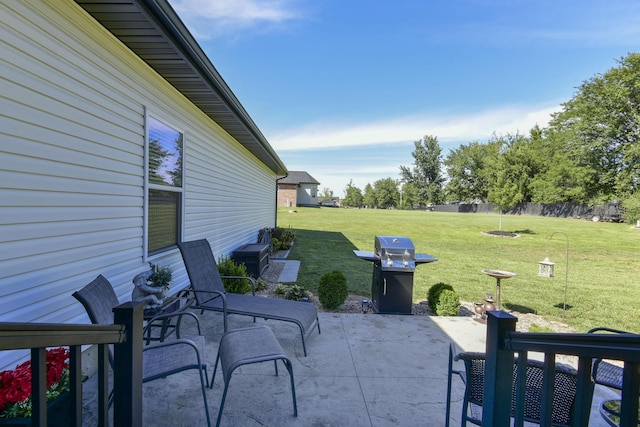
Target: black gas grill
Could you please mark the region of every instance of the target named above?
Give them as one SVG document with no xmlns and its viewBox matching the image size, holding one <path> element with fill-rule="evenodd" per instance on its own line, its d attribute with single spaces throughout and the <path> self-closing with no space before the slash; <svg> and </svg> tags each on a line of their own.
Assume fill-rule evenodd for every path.
<svg viewBox="0 0 640 427">
<path fill-rule="evenodd" d="M 408 237 L 390 236 L 376 236 L 374 246 L 375 252 L 354 251 L 355 255 L 361 259 L 374 262 L 372 283 L 371 300 L 375 312 L 383 314 L 412 314 L 413 280 L 414 271 L 417 265 L 437 261 L 437 259 L 427 254 L 416 254 L 412 241 Z"/>
</svg>

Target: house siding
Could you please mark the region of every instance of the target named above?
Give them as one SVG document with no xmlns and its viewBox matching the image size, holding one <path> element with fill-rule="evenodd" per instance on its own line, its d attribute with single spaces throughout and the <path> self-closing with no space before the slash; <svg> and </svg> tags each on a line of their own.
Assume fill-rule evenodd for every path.
<svg viewBox="0 0 640 427">
<path fill-rule="evenodd" d="M 297 200 L 298 206 L 317 206 L 317 199 L 315 196 L 318 187 L 314 184 L 301 183 L 298 189 Z"/>
<path fill-rule="evenodd" d="M 87 315 L 71 294 L 102 273 L 111 281 L 121 302 L 130 299 L 132 276 L 148 268 L 143 251 L 144 203 L 144 128 L 146 111 L 180 128 L 185 134 L 185 188 L 184 239 L 209 238 L 216 255 L 227 255 L 241 244 L 256 241 L 259 228 L 275 225 L 275 173 L 239 144 L 72 1 L 60 0 L 0 3 L 1 64 L 0 151 L 0 321 L 88 323 Z M 174 268 L 173 292 L 189 284 L 177 249 L 152 261 Z M 11 367 L 22 356 L 12 352 L 0 352 L 0 367 Z"/>
</svg>

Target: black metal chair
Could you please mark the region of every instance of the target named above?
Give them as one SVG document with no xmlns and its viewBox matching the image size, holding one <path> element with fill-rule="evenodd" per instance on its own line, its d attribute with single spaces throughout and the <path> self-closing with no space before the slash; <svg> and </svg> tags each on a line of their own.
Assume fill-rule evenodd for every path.
<svg viewBox="0 0 640 427">
<path fill-rule="evenodd" d="M 600 384 L 620 391 L 622 390 L 623 374 L 623 367 L 609 362 L 601 358 L 593 360 L 592 376 L 596 384 Z M 588 331 L 588 333 L 612 333 L 616 334 L 623 333 L 631 333 L 626 331 L 604 327 L 597 327 Z"/>
<path fill-rule="evenodd" d="M 195 304 L 191 307 L 196 309 L 217 311 L 223 313 L 224 331 L 227 332 L 227 314 L 233 314 L 257 317 L 295 323 L 300 330 L 304 355 L 307 356 L 305 337 L 316 327 L 320 334 L 320 326 L 316 307 L 310 303 L 273 298 L 255 297 L 255 286 L 252 295 L 244 295 L 225 292 L 225 288 L 209 243 L 206 239 L 178 243 L 191 284 L 190 289 L 194 292 Z"/>
<path fill-rule="evenodd" d="M 211 425 L 205 390 L 209 383 L 207 376 L 204 348 L 205 342 L 200 332 L 200 327 L 196 314 L 189 312 L 182 311 L 180 312 L 160 315 L 148 322 L 147 327 L 152 327 L 156 320 L 165 319 L 174 316 L 188 316 L 195 319 L 199 335 L 188 339 L 182 338 L 145 346 L 143 350 L 143 383 L 148 382 L 191 369 L 197 369 L 199 373 L 207 424 Z M 72 294 L 84 306 L 90 319 L 93 324 L 113 324 L 113 307 L 117 306 L 119 302 L 111 284 L 104 276 L 100 275 L 79 291 Z M 111 367 L 115 363 L 112 350 L 110 347 L 109 356 Z M 146 327 L 142 335 L 147 335 Z M 177 337 L 181 336 L 177 331 Z M 112 390 L 110 400 L 113 394 Z"/>
<path fill-rule="evenodd" d="M 452 342 L 449 351 L 449 360 L 446 409 L 446 427 L 449 426 L 452 380 L 453 374 L 457 374 L 465 384 L 465 390 L 462 407 L 461 426 L 466 426 L 468 422 L 477 425 L 482 425 L 482 413 L 485 361 L 485 353 L 471 352 L 456 353 Z M 575 424 L 573 417 L 575 400 L 577 392 L 577 370 L 562 364 L 556 364 L 552 416 L 552 426 L 563 427 L 569 427 Z M 523 417 L 525 421 L 539 424 L 541 419 L 541 406 L 543 387 L 543 363 L 535 360 L 527 360 L 526 383 Z M 514 376 L 512 393 L 511 412 L 515 415 L 515 408 L 516 388 L 518 372 L 516 363 L 514 367 Z M 465 370 L 456 370 L 453 366 L 454 361 L 463 361 Z"/>
</svg>

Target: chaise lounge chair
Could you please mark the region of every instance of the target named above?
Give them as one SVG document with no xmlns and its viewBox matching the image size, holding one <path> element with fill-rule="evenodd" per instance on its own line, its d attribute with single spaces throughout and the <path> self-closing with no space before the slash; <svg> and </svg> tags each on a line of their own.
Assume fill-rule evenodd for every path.
<svg viewBox="0 0 640 427">
<path fill-rule="evenodd" d="M 191 284 L 191 289 L 195 296 L 195 304 L 192 308 L 222 312 L 224 320 L 224 331 L 227 332 L 227 314 L 233 314 L 257 317 L 295 323 L 299 327 L 302 339 L 304 355 L 307 356 L 305 338 L 316 326 L 320 334 L 320 327 L 316 307 L 311 303 L 255 296 L 255 287 L 252 280 L 253 293 L 249 295 L 226 293 L 216 262 L 209 243 L 206 239 L 178 243 Z"/>
</svg>

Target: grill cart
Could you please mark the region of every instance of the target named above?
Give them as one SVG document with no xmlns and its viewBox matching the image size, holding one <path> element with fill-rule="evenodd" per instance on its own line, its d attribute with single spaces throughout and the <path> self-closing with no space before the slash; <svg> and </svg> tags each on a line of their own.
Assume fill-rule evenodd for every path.
<svg viewBox="0 0 640 427">
<path fill-rule="evenodd" d="M 373 270 L 371 298 L 372 305 L 377 313 L 384 314 L 412 314 L 413 278 L 416 266 L 420 264 L 434 262 L 438 260 L 427 254 L 416 254 L 412 241 L 408 237 L 390 236 L 375 236 L 374 252 L 358 251 L 354 249 L 354 254 L 359 258 L 373 263 Z"/>
</svg>

